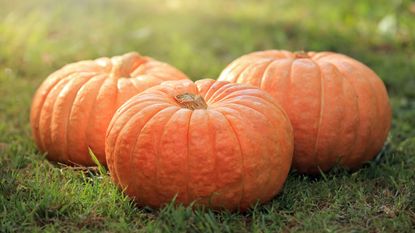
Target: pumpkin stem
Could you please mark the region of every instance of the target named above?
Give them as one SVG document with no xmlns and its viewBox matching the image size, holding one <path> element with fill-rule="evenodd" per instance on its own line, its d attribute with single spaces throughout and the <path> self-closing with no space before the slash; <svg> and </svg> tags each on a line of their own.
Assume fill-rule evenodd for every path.
<svg viewBox="0 0 415 233">
<path fill-rule="evenodd" d="M 294 52 L 294 55 L 296 59 L 303 58 L 310 58 L 310 56 L 305 51 L 301 50 L 302 51 L 298 51 Z"/>
<path fill-rule="evenodd" d="M 202 96 L 193 94 L 194 93 L 183 93 L 185 94 L 181 94 L 174 97 L 176 101 L 181 107 L 191 109 L 189 110 L 202 109 L 207 109 L 208 106 Z"/>
<path fill-rule="evenodd" d="M 139 54 L 134 52 L 130 53 L 129 53 L 119 56 L 113 57 L 112 60 L 113 65 L 111 70 L 110 72 L 111 76 L 112 76 L 116 78 L 123 77 L 130 77 L 130 74 L 134 64 L 135 63 L 141 58 Z"/>
</svg>

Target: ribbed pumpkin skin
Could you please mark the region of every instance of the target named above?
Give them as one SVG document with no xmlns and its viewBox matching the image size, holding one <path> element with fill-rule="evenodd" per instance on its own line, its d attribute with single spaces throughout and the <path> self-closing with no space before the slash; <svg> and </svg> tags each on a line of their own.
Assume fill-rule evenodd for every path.
<svg viewBox="0 0 415 233">
<path fill-rule="evenodd" d="M 113 179 L 120 187 L 140 205 L 159 207 L 170 201 L 177 193 L 176 202 L 187 205 L 194 201 L 199 205 L 204 205 L 214 209 L 245 210 L 257 201 L 264 202 L 268 201 L 281 189 L 289 171 L 292 162 L 293 142 L 292 128 L 284 111 L 274 103 L 271 96 L 262 90 L 244 85 L 208 80 L 194 82 L 185 80 L 165 82 L 133 97 L 117 110 L 107 131 L 106 144 L 107 163 Z M 201 96 L 207 103 L 208 108 L 191 110 L 180 105 L 175 98 L 183 93 L 191 93 Z"/>
<path fill-rule="evenodd" d="M 149 87 L 156 85 L 166 80 L 173 80 L 186 79 L 185 75 L 171 66 L 148 57 L 141 56 L 137 53 L 130 53 L 112 58 L 100 58 L 96 60 L 83 61 L 67 65 L 52 74 L 43 82 L 34 95 L 31 110 L 30 120 L 33 136 L 38 147 L 43 152 L 47 152 L 47 159 L 73 165 L 92 165 L 93 163 L 88 153 L 88 147 L 91 148 L 101 163 L 105 164 L 105 135 L 107 127 L 116 109 L 132 96 L 141 92 Z"/>
<path fill-rule="evenodd" d="M 294 131 L 295 144 L 293 165 L 300 173 L 319 173 L 319 168 L 325 172 L 337 164 L 344 167 L 353 169 L 372 159 L 382 148 L 391 124 L 391 110 L 386 89 L 382 81 L 373 71 L 363 64 L 347 56 L 329 52 L 292 53 L 287 51 L 270 50 L 270 51 L 255 52 L 241 57 L 232 62 L 221 74 L 219 79 L 237 83 L 244 83 L 259 87 L 271 94 L 287 113 L 291 121 Z"/>
</svg>

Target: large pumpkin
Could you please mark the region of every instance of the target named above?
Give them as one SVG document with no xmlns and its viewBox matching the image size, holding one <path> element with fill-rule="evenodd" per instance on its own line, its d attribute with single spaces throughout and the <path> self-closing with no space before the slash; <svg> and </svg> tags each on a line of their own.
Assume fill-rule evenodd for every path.
<svg viewBox="0 0 415 233">
<path fill-rule="evenodd" d="M 257 201 L 264 202 L 272 198 L 281 188 L 287 176 L 292 162 L 293 142 L 292 129 L 289 120 L 283 110 L 273 102 L 272 97 L 262 90 L 244 85 L 208 80 L 193 82 L 187 80 L 166 82 L 133 97 L 117 110 L 108 129 L 106 139 L 106 151 L 108 167 L 115 182 L 140 205 L 159 207 L 176 197 L 176 202 L 187 205 L 194 201 L 199 205 L 205 205 L 211 208 L 245 209 Z"/>
<path fill-rule="evenodd" d="M 137 53 L 127 53 L 125 55 L 88 61 L 83 61 L 67 65 L 50 75 L 40 86 L 33 98 L 30 120 L 34 139 L 39 149 L 43 152 L 47 152 L 47 159 L 75 165 L 89 165 L 93 164 L 88 151 L 88 146 L 92 149 L 100 162 L 105 164 L 105 134 L 108 125 L 116 109 L 128 99 L 148 88 L 167 80 L 173 80 L 186 79 L 186 76 L 176 69 L 167 64 L 160 62 L 148 57 L 141 56 Z"/>
<path fill-rule="evenodd" d="M 388 100 L 387 92 L 383 83 L 373 71 L 363 64 L 347 56 L 330 52 L 293 53 L 286 51 L 269 51 L 255 52 L 241 57 L 232 62 L 221 74 L 219 79 L 237 83 L 244 83 L 259 87 L 271 94 L 287 113 L 291 121 L 294 131 L 295 144 L 293 165 L 299 172 L 308 173 L 317 173 L 320 169 L 326 171 L 338 164 L 347 168 L 356 168 L 374 157 L 382 148 L 391 124 L 391 110 Z"/>
</svg>

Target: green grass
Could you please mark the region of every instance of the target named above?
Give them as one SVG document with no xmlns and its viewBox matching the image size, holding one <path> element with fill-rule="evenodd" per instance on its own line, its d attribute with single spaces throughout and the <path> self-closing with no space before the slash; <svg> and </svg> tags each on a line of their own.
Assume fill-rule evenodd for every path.
<svg viewBox="0 0 415 233">
<path fill-rule="evenodd" d="M 120 232 L 328 232 L 410 232 L 415 230 L 415 16 L 414 3 L 406 0 L 328 1 L 274 1 L 270 0 L 254 1 L 116 1 L 12 1 L 0 0 L 0 232 L 36 232 L 41 231 L 60 232 L 97 231 Z M 67 63 L 79 60 L 115 55 L 134 50 L 170 63 L 185 72 L 195 80 L 207 77 L 215 78 L 230 61 L 247 52 L 272 48 L 294 50 L 331 50 L 347 54 L 367 64 L 378 73 L 387 86 L 393 108 L 393 125 L 383 156 L 353 173 L 338 169 L 317 177 L 304 176 L 291 173 L 282 192 L 269 203 L 255 207 L 246 213 L 214 212 L 209 210 L 175 207 L 171 204 L 159 210 L 137 207 L 112 184 L 108 175 L 93 169 L 80 170 L 51 164 L 37 150 L 32 140 L 28 119 L 31 98 L 36 88 L 47 75 Z"/>
</svg>

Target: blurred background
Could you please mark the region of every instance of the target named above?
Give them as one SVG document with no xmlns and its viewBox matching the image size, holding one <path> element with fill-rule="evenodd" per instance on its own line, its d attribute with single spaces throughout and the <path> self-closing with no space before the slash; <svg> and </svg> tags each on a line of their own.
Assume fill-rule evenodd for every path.
<svg viewBox="0 0 415 233">
<path fill-rule="evenodd" d="M 385 68 L 382 77 L 391 85 L 396 83 L 396 65 L 406 70 L 414 67 L 415 11 L 415 2 L 406 0 L 367 0 L 363 1 L 345 0 L 341 1 L 323 0 L 310 1 L 306 0 L 258 0 L 254 1 L 216 0 L 203 1 L 181 0 L 143 0 L 139 1 L 125 0 L 118 1 L 50 0 L 27 1 L 23 0 L 0 0 L 0 65 L 17 71 L 23 69 L 33 73 L 42 72 L 48 73 L 68 62 L 105 56 L 110 56 L 133 50 L 169 62 L 188 73 L 194 79 L 209 77 L 215 78 L 226 64 L 238 56 L 255 50 L 276 49 L 299 50 L 331 50 L 347 54 L 365 62 L 375 70 Z"/>
<path fill-rule="evenodd" d="M 102 0 L 39 0 L 35 1 L 15 0 L 0 0 L 0 81 L 1 85 L 0 96 L 10 94 L 8 98 L 3 98 L 1 107 L 5 114 L 20 114 L 23 106 L 29 109 L 30 99 L 36 88 L 47 75 L 66 64 L 74 61 L 121 54 L 133 50 L 169 63 L 184 71 L 194 80 L 202 78 L 216 78 L 224 67 L 232 60 L 246 53 L 258 50 L 277 49 L 317 51 L 328 50 L 344 53 L 363 62 L 373 69 L 384 81 L 388 89 L 394 109 L 395 119 L 401 116 L 405 118 L 400 127 L 400 133 L 410 133 L 415 125 L 413 112 L 415 95 L 415 1 L 407 0 L 344 0 L 340 1 L 324 0 L 258 0 L 254 1 L 220 0 L 199 1 L 185 0 L 143 0 L 139 1 L 125 0 L 116 1 Z"/>
</svg>

